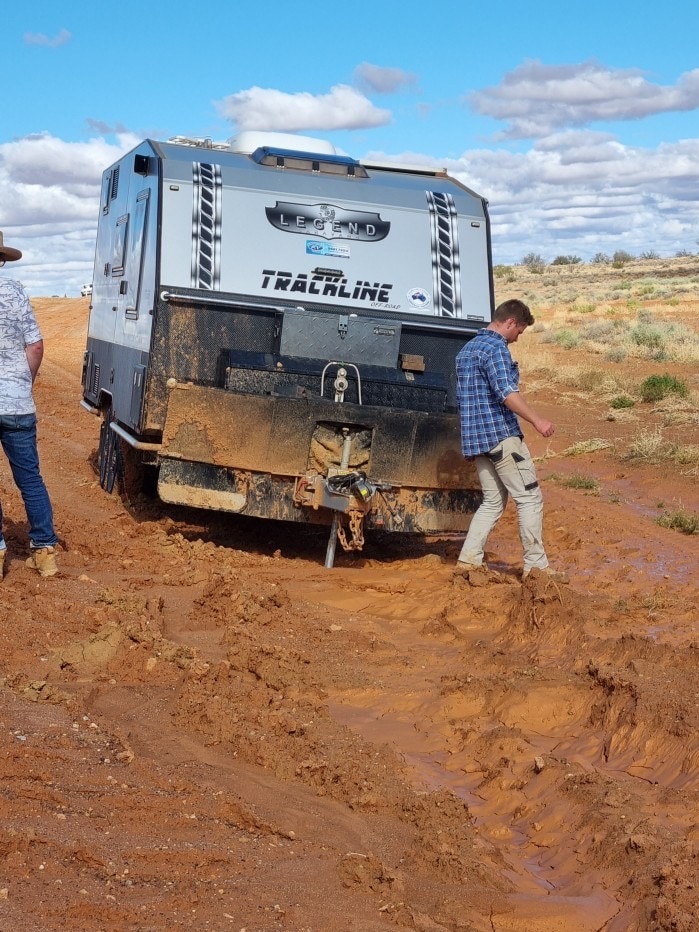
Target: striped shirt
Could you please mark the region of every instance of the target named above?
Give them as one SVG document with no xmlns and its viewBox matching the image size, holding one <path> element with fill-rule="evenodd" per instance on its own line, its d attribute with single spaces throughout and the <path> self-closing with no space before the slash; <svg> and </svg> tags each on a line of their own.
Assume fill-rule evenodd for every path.
<svg viewBox="0 0 699 932">
<path fill-rule="evenodd" d="M 41 334 L 27 295 L 21 284 L 16 281 L 0 277 L 0 415 L 33 414 L 36 410 L 32 394 L 32 377 L 24 346 L 41 341 Z"/>
<path fill-rule="evenodd" d="M 496 331 L 483 329 L 461 349 L 456 360 L 457 388 L 457 400 L 460 414 L 462 451 L 464 456 L 473 456 L 489 452 L 503 440 L 512 436 L 523 436 L 517 416 L 504 405 L 505 397 L 519 390 L 519 367 L 512 358 L 506 339 Z"/>
</svg>

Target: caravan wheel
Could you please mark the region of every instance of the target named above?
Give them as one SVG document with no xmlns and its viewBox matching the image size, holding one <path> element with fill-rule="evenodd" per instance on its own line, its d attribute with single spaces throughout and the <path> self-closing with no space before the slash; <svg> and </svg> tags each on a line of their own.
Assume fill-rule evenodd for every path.
<svg viewBox="0 0 699 932">
<path fill-rule="evenodd" d="M 119 439 L 110 426 L 113 419 L 113 410 L 111 405 L 104 410 L 100 433 L 98 452 L 98 463 L 100 486 L 111 495 L 115 483 L 121 471 L 121 460 Z"/>
</svg>

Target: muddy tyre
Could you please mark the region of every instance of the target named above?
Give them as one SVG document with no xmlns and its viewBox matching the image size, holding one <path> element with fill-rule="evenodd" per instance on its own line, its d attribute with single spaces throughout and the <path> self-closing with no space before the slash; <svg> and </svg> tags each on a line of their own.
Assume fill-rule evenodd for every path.
<svg viewBox="0 0 699 932">
<path fill-rule="evenodd" d="M 97 456 L 97 463 L 100 486 L 111 495 L 115 484 L 121 472 L 121 452 L 119 439 L 110 426 L 113 419 L 113 410 L 111 405 L 104 410 L 100 431 L 99 442 Z"/>
</svg>

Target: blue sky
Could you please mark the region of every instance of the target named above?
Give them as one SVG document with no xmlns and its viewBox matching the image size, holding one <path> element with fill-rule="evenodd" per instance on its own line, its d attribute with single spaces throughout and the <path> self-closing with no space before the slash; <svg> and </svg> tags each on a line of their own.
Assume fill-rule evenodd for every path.
<svg viewBox="0 0 699 932">
<path fill-rule="evenodd" d="M 143 138 L 167 139 L 175 135 L 206 136 L 220 142 L 247 128 L 297 132 L 327 139 L 354 157 L 443 166 L 490 201 L 495 263 L 512 263 L 535 251 L 549 261 L 559 255 L 655 251 L 664 256 L 699 250 L 699 16 L 697 5 L 588 1 L 584 6 L 545 2 L 444 2 L 434 7 L 388 1 L 354 5 L 240 4 L 215 0 L 180 11 L 170 5 L 125 1 L 112 5 L 39 1 L 3 9 L 0 51 L 5 88 L 0 125 L 0 225 L 7 243 L 23 250 L 24 260 L 3 270 L 23 280 L 31 295 L 77 294 L 81 283 L 91 280 L 101 170 Z"/>
</svg>

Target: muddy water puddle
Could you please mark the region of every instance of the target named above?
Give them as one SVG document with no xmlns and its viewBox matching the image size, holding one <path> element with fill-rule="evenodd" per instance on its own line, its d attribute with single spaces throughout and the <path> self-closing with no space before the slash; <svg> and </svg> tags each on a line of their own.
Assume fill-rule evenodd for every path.
<svg viewBox="0 0 699 932">
<path fill-rule="evenodd" d="M 584 893 L 574 890 L 581 882 L 575 872 L 553 871 L 532 838 L 532 832 L 513 824 L 511 801 L 499 807 L 491 797 L 483 795 L 481 785 L 496 762 L 472 762 L 472 770 L 454 769 L 447 752 L 438 748 L 427 733 L 420 733 L 415 724 L 388 713 L 332 701 L 328 706 L 334 718 L 372 743 L 389 745 L 398 753 L 412 773 L 415 785 L 424 787 L 426 791 L 447 790 L 465 802 L 483 844 L 496 847 L 505 861 L 503 872 L 516 891 L 512 897 L 520 920 L 527 926 L 509 925 L 500 916 L 494 928 L 503 930 L 525 928 L 529 930 L 552 928 L 545 923 L 551 922 L 564 911 L 572 928 L 580 931 L 598 929 L 618 911 L 620 905 L 601 880 L 596 881 L 591 877 L 583 883 Z M 560 741 L 556 736 L 530 743 L 528 753 L 533 761 L 550 751 Z M 574 847 L 576 842 L 572 834 L 563 831 L 555 844 Z M 488 724 L 494 731 L 501 724 L 494 719 Z"/>
</svg>

